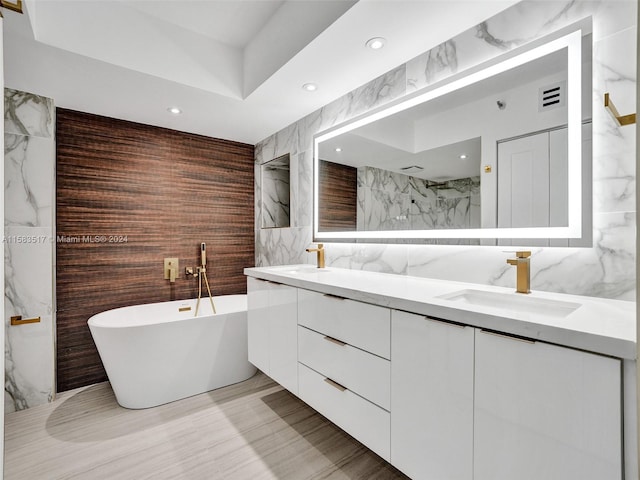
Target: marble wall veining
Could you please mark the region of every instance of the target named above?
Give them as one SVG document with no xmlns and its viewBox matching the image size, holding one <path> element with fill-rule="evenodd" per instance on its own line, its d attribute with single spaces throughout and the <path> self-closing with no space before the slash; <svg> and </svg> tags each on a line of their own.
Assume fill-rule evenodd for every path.
<svg viewBox="0 0 640 480">
<path fill-rule="evenodd" d="M 289 155 L 263 163 L 261 167 L 261 175 L 263 211 L 263 228 L 275 228 L 290 227 L 290 221 L 291 190 L 290 179 L 290 164 Z"/>
<path fill-rule="evenodd" d="M 51 99 L 20 91 L 5 88 L 5 136 L 4 188 L 5 208 L 4 241 L 5 245 L 4 273 L 5 277 L 5 412 L 20 410 L 51 401 L 54 395 L 54 343 L 53 254 L 53 215 L 55 148 L 53 119 L 54 105 Z M 10 327 L 9 318 L 19 314 L 24 318 L 41 317 L 40 323 Z"/>
<path fill-rule="evenodd" d="M 371 167 L 359 167 L 358 171 L 357 188 L 357 228 L 361 231 L 392 230 L 414 230 L 448 228 L 480 228 L 480 176 L 451 180 L 443 182 L 432 182 L 416 177 Z"/>
<path fill-rule="evenodd" d="M 294 204 L 295 219 L 289 229 L 260 229 L 260 205 L 256 204 L 256 264 L 260 266 L 297 263 L 313 263 L 314 258 L 303 251 L 312 241 L 312 139 L 315 134 L 351 118 L 498 56 L 514 48 L 588 17 L 593 19 L 593 244 L 590 248 L 532 248 L 532 289 L 544 290 L 628 300 L 635 300 L 636 273 L 635 170 L 636 137 L 634 127 L 618 127 L 602 106 L 603 93 L 610 91 L 622 113 L 635 111 L 637 18 L 637 2 L 632 0 L 608 1 L 561 0 L 541 2 L 523 1 L 381 76 L 266 138 L 256 146 L 255 164 L 288 153 L 296 165 Z M 402 245 L 330 243 L 326 245 L 327 265 L 332 266 L 505 286 L 515 285 L 515 271 L 506 264 L 503 248 L 472 245 Z M 256 176 L 256 198 L 260 198 L 260 181 Z"/>
</svg>

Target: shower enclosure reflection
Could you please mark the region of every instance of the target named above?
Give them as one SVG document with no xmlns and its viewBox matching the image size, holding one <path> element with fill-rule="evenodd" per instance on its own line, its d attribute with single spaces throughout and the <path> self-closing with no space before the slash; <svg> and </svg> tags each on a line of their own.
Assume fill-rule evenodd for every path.
<svg viewBox="0 0 640 480">
<path fill-rule="evenodd" d="M 320 201 L 323 206 L 331 204 L 331 215 L 322 215 L 320 227 L 323 231 L 341 230 L 366 231 L 389 230 L 412 230 L 472 228 L 480 228 L 480 138 L 474 138 L 425 152 L 424 159 L 414 161 L 397 171 L 369 166 L 352 167 L 322 160 L 320 164 Z M 446 162 L 449 171 L 448 175 L 432 176 L 433 169 L 428 169 L 428 157 L 451 160 Z M 465 152 L 462 159 L 456 152 Z"/>
</svg>

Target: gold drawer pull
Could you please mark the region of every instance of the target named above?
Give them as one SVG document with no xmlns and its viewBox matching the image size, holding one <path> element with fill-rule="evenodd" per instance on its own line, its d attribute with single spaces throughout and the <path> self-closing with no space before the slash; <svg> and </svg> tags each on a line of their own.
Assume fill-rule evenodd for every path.
<svg viewBox="0 0 640 480">
<path fill-rule="evenodd" d="M 338 345 L 343 346 L 347 345 L 346 343 L 339 340 L 330 336 L 324 336 L 324 339 L 330 342 L 334 343 Z"/>
<path fill-rule="evenodd" d="M 432 317 L 426 314 L 425 318 L 432 321 L 441 323 L 464 329 L 468 326 L 467 325 L 452 321 L 436 317 Z"/>
<path fill-rule="evenodd" d="M 345 300 L 345 297 L 337 296 L 339 295 L 327 294 L 323 294 L 324 297 L 326 297 L 339 300 Z"/>
<path fill-rule="evenodd" d="M 347 390 L 347 388 L 340 384 L 334 381 L 329 378 L 325 378 L 324 381 L 335 388 L 343 392 Z"/>
<path fill-rule="evenodd" d="M 16 315 L 18 316 L 11 316 L 10 319 L 10 324 L 14 326 L 28 324 L 34 323 L 38 323 L 41 321 L 41 317 L 37 317 L 25 319 L 24 318 L 23 320 L 21 315 Z"/>
<path fill-rule="evenodd" d="M 179 312 L 191 311 L 191 307 L 190 306 L 187 306 L 183 307 L 179 307 Z"/>
<path fill-rule="evenodd" d="M 506 333 L 498 332 L 483 329 L 479 330 L 483 333 L 503 338 L 522 342 L 531 344 L 535 344 L 536 341 L 528 338 Z"/>
</svg>

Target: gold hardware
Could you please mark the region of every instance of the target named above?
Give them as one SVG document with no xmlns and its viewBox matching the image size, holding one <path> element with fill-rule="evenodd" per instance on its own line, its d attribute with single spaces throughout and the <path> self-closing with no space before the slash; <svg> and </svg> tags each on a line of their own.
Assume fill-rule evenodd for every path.
<svg viewBox="0 0 640 480">
<path fill-rule="evenodd" d="M 424 317 L 428 320 L 432 321 L 449 325 L 455 327 L 463 329 L 467 327 L 467 325 L 452 321 L 436 317 L 432 317 L 428 315 Z"/>
<path fill-rule="evenodd" d="M 323 296 L 330 298 L 336 299 L 339 300 L 344 300 L 347 298 L 336 295 L 330 294 L 323 294 Z"/>
<path fill-rule="evenodd" d="M 517 271 L 516 272 L 517 279 L 516 280 L 516 292 L 526 294 L 531 293 L 530 288 L 530 261 L 531 251 L 516 251 L 516 259 L 506 259 L 507 263 L 510 265 L 516 266 Z"/>
<path fill-rule="evenodd" d="M 38 323 L 41 321 L 41 317 L 27 318 L 29 319 L 22 319 L 22 315 L 19 315 L 15 316 L 11 316 L 10 319 L 10 324 L 13 326 L 28 324 L 34 323 Z"/>
<path fill-rule="evenodd" d="M 340 384 L 334 381 L 329 378 L 325 378 L 324 381 L 330 385 L 343 392 L 347 390 L 347 388 Z"/>
<path fill-rule="evenodd" d="M 202 294 L 202 278 L 204 277 L 205 282 L 206 286 L 208 292 L 213 314 L 215 315 L 216 311 L 213 300 L 208 280 L 206 273 L 206 243 L 202 241 L 200 245 L 201 265 L 197 267 L 198 283 L 198 296 L 196 304 L 194 317 L 197 317 L 198 315 L 199 306 Z"/>
<path fill-rule="evenodd" d="M 179 275 L 179 262 L 178 258 L 171 257 L 173 258 L 164 258 L 164 279 L 170 281 L 170 283 L 174 283 L 176 279 Z"/>
<path fill-rule="evenodd" d="M 346 343 L 339 340 L 335 338 L 328 336 L 324 336 L 324 339 L 328 341 L 336 344 L 340 346 L 344 346 L 347 345 Z"/>
<path fill-rule="evenodd" d="M 485 165 L 484 168 L 484 172 L 487 173 L 491 173 L 492 169 L 491 165 Z"/>
<path fill-rule="evenodd" d="M 610 98 L 610 94 L 605 92 L 604 97 L 604 106 L 606 107 L 617 122 L 619 126 L 624 126 L 636 123 L 636 114 L 620 115 L 617 109 Z"/>
<path fill-rule="evenodd" d="M 481 329 L 480 331 L 483 333 L 491 335 L 498 337 L 504 338 L 531 344 L 535 344 L 536 342 L 534 340 L 510 334 Z"/>
<path fill-rule="evenodd" d="M 0 0 L 0 7 L 8 9 L 18 13 L 23 13 L 22 2 L 22 0 L 16 0 L 15 2 L 11 2 L 7 0 Z"/>
<path fill-rule="evenodd" d="M 190 311 L 191 309 L 190 305 L 185 307 L 179 307 L 179 312 L 181 312 Z"/>
<path fill-rule="evenodd" d="M 325 268 L 325 253 L 324 249 L 323 244 L 319 243 L 316 249 L 307 248 L 306 251 L 309 252 L 317 252 L 317 268 Z"/>
<path fill-rule="evenodd" d="M 206 273 L 206 267 L 202 266 L 197 268 L 198 281 L 198 296 L 194 316 L 197 317 L 200 302 L 202 294 L 202 279 L 204 276 L 205 283 L 209 296 L 213 314 L 216 314 L 216 311 L 214 303 Z"/>
<path fill-rule="evenodd" d="M 188 276 L 190 276 L 188 275 L 194 276 L 194 271 L 193 267 L 185 267 L 185 275 Z"/>
</svg>

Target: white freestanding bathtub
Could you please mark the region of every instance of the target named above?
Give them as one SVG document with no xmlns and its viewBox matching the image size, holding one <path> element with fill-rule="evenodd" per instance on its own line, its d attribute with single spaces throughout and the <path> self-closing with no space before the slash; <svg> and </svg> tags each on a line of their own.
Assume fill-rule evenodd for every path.
<svg viewBox="0 0 640 480">
<path fill-rule="evenodd" d="M 194 317 L 196 300 L 176 301 L 141 305 L 119 308 L 94 315 L 88 321 L 88 325 L 118 402 L 122 407 L 138 409 L 156 406 L 246 380 L 256 373 L 256 368 L 248 362 L 247 343 L 247 295 L 229 295 L 214 298 L 217 313 L 213 314 L 208 296 L 201 299 L 198 317 Z"/>
</svg>

